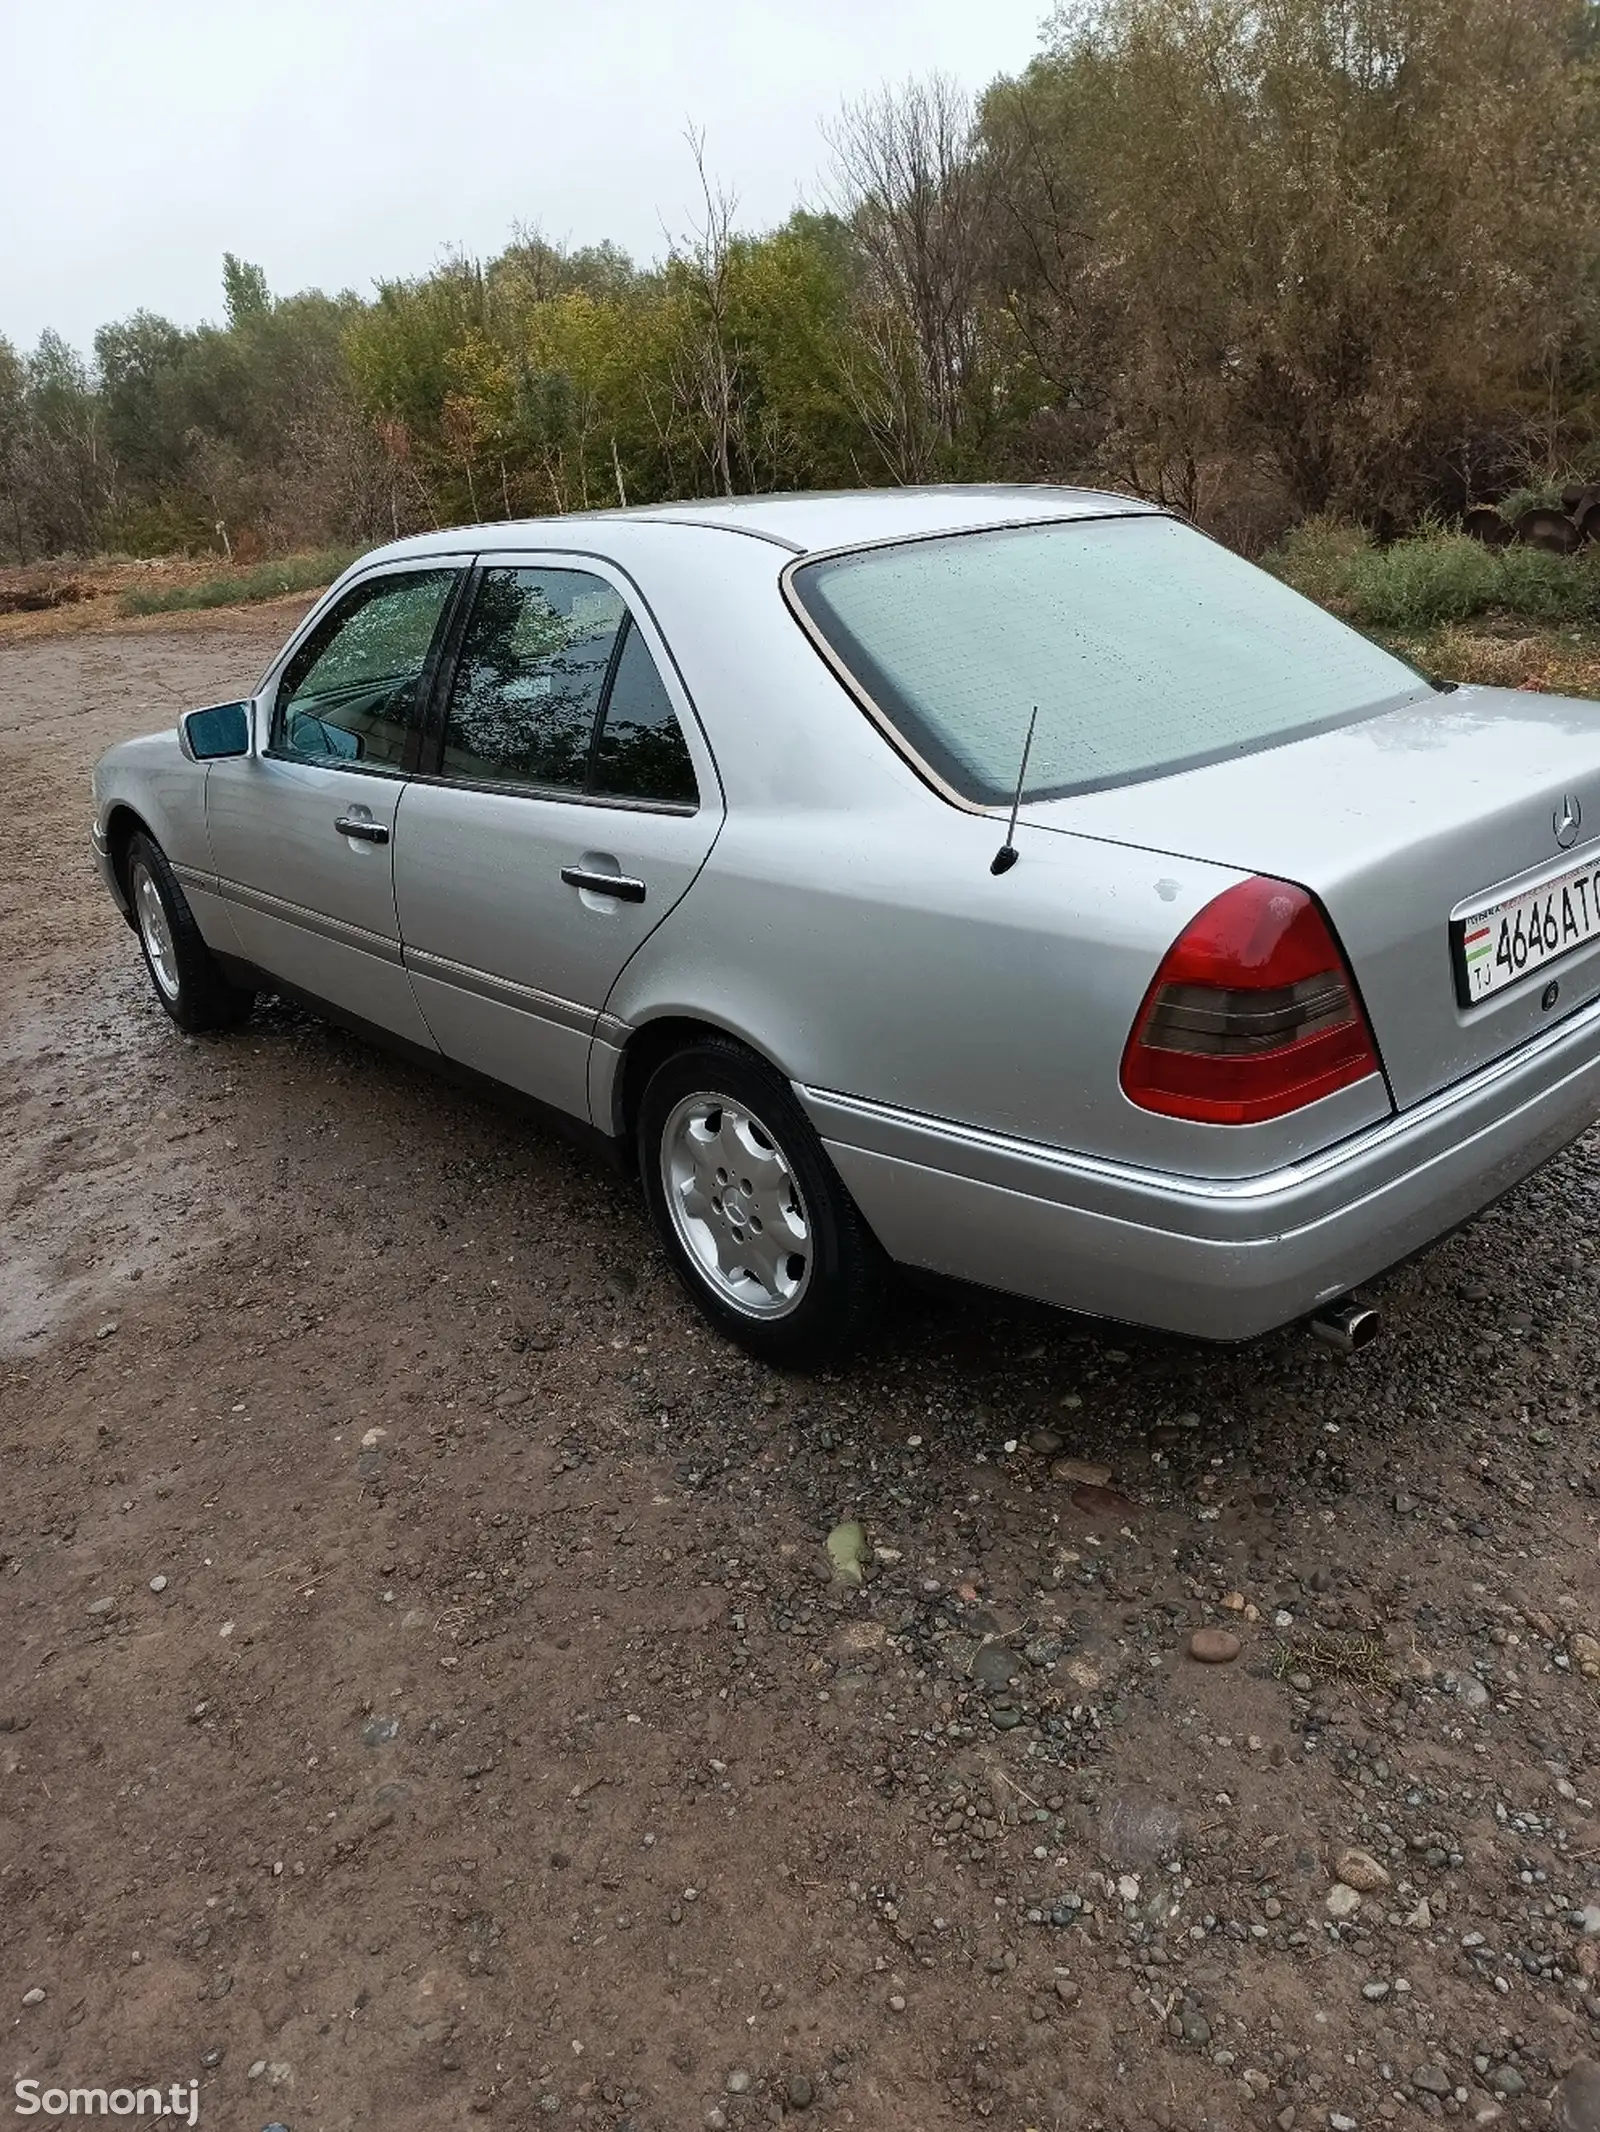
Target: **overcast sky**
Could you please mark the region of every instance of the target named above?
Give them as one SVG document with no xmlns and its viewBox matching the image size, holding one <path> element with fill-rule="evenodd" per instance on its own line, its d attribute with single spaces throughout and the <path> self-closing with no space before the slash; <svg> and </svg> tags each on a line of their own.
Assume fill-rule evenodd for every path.
<svg viewBox="0 0 1600 2132">
<path fill-rule="evenodd" d="M 375 280 L 424 272 L 451 246 L 489 255 L 523 222 L 575 246 L 610 236 L 642 260 L 660 254 L 663 228 L 683 230 L 693 209 L 695 176 L 682 133 L 689 122 L 706 129 L 708 165 L 737 194 L 742 225 L 767 228 L 814 192 L 826 152 L 818 122 L 879 84 L 939 68 L 975 89 L 1031 57 L 1047 0 L 515 0 L 0 0 L 0 333 L 26 348 L 48 324 L 87 349 L 96 325 L 145 306 L 187 324 L 221 315 L 220 256 L 229 249 L 262 266 L 275 294 L 312 286 L 369 292 Z"/>
</svg>

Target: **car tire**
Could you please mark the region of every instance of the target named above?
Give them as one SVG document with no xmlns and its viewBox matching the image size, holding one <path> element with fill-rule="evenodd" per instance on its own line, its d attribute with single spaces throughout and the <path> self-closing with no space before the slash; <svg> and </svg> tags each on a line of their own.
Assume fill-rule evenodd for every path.
<svg viewBox="0 0 1600 2132">
<path fill-rule="evenodd" d="M 196 1033 L 236 1026 L 249 1016 L 256 993 L 231 983 L 206 945 L 184 893 L 162 849 L 146 833 L 138 832 L 130 839 L 125 860 L 125 885 L 134 924 L 154 990 L 162 1007 L 183 1031 Z"/>
<path fill-rule="evenodd" d="M 753 1356 L 779 1367 L 811 1369 L 838 1357 L 862 1336 L 875 1313 L 881 1287 L 882 1255 L 787 1083 L 759 1057 L 731 1039 L 710 1036 L 666 1058 L 650 1075 L 638 1109 L 637 1138 L 640 1173 L 654 1226 L 683 1287 L 714 1327 Z"/>
</svg>

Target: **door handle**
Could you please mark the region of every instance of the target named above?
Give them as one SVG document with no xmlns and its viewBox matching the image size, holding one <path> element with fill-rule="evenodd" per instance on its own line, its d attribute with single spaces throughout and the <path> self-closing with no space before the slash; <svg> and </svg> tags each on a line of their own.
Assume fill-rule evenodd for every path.
<svg viewBox="0 0 1600 2132">
<path fill-rule="evenodd" d="M 644 902 L 646 895 L 646 883 L 635 878 L 573 866 L 561 868 L 561 878 L 564 883 L 577 889 L 612 897 L 620 901 L 636 903 Z"/>
<path fill-rule="evenodd" d="M 367 818 L 344 815 L 335 820 L 335 829 L 340 834 L 376 845 L 387 844 L 390 840 L 390 828 L 386 825 Z"/>
</svg>

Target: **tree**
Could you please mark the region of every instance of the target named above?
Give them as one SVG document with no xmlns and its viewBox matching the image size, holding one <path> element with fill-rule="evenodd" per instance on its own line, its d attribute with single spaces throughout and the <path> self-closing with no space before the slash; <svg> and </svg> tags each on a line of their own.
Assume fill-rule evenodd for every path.
<svg viewBox="0 0 1600 2132">
<path fill-rule="evenodd" d="M 769 237 L 741 240 L 733 263 L 730 328 L 740 354 L 746 456 L 751 486 L 758 488 L 844 487 L 885 479 L 886 467 L 853 389 L 858 363 L 856 312 L 862 267 L 850 229 L 837 216 L 799 211 Z"/>
<path fill-rule="evenodd" d="M 238 328 L 244 320 L 265 315 L 272 307 L 264 270 L 259 266 L 245 262 L 231 252 L 224 252 L 223 279 L 227 317 L 230 327 Z"/>
<path fill-rule="evenodd" d="M 1577 54 L 1569 0 L 1111 0 L 1093 13 L 1059 20 L 1055 50 L 1016 89 L 990 97 L 984 127 L 1009 185 L 1011 239 L 1002 301 L 1026 326 L 1058 390 L 1076 388 L 1101 417 L 1102 456 L 1144 489 L 1200 507 L 1208 485 L 1269 473 L 1292 512 L 1338 509 L 1401 517 L 1534 449 L 1550 453 L 1571 442 L 1560 421 L 1540 439 L 1531 397 L 1558 411 L 1595 335 L 1600 135 L 1595 69 Z M 1099 363 L 1078 326 L 1091 319 L 1105 342 Z"/>
<path fill-rule="evenodd" d="M 955 471 L 990 427 L 993 351 L 983 299 L 985 264 L 990 242 L 990 169 L 978 151 L 972 103 L 949 78 L 937 75 L 847 105 L 828 135 L 834 152 L 836 202 L 856 238 L 866 269 L 858 315 L 858 346 L 864 362 L 856 371 L 855 396 L 886 457 L 903 479 L 927 478 L 939 469 Z"/>
<path fill-rule="evenodd" d="M 102 404 L 83 361 L 58 334 L 46 331 L 25 364 L 25 392 L 27 405 L 26 470 L 34 544 L 44 554 L 83 552 L 95 547 L 102 517 L 115 495 L 115 455 L 109 450 Z"/>
<path fill-rule="evenodd" d="M 746 485 L 750 459 L 745 405 L 740 385 L 740 357 L 733 324 L 733 285 L 736 268 L 735 197 L 710 179 L 704 158 L 704 134 L 690 130 L 688 139 L 703 200 L 703 220 L 675 242 L 669 266 L 669 288 L 678 301 L 679 329 L 672 381 L 675 406 L 703 450 L 713 486 L 725 496 Z"/>
<path fill-rule="evenodd" d="M 1090 0 L 1058 12 L 1038 60 L 973 103 L 946 79 L 912 82 L 846 108 L 833 127 L 833 208 L 749 232 L 691 132 L 700 210 L 659 266 L 638 266 L 611 243 L 569 250 L 525 225 L 495 259 L 444 258 L 431 273 L 355 294 L 273 296 L 258 265 L 223 255 L 224 322 L 188 329 L 143 310 L 100 330 L 92 371 L 54 335 L 25 357 L 0 342 L 0 545 L 21 556 L 95 545 L 259 547 L 363 538 L 456 520 L 765 489 L 977 477 L 1092 478 L 1176 505 L 1247 546 L 1273 538 L 1293 517 L 1326 509 L 1389 526 L 1532 480 L 1600 473 L 1600 0 Z"/>
<path fill-rule="evenodd" d="M 19 565 L 28 562 L 31 539 L 31 501 L 28 478 L 28 451 L 29 411 L 25 365 L 10 341 L 0 336 L 0 537 L 12 550 Z"/>
</svg>

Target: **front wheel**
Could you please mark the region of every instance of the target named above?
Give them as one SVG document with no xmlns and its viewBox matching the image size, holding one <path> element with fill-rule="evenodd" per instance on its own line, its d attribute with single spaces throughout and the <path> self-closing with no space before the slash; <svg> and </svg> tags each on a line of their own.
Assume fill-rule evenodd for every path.
<svg viewBox="0 0 1600 2132">
<path fill-rule="evenodd" d="M 779 1366 L 813 1367 L 835 1356 L 862 1334 L 874 1310 L 879 1274 L 879 1251 L 833 1168 L 811 1124 L 780 1077 L 756 1056 L 729 1039 L 708 1038 L 663 1061 L 645 1087 L 638 1120 L 640 1170 L 653 1222 L 680 1280 L 712 1325 L 756 1357 Z"/>
<path fill-rule="evenodd" d="M 179 1028 L 193 1033 L 233 1026 L 243 1021 L 253 1008 L 254 993 L 231 984 L 207 947 L 190 907 L 163 851 L 142 831 L 131 838 L 127 856 L 127 892 L 146 965 L 158 1000 Z"/>
</svg>

